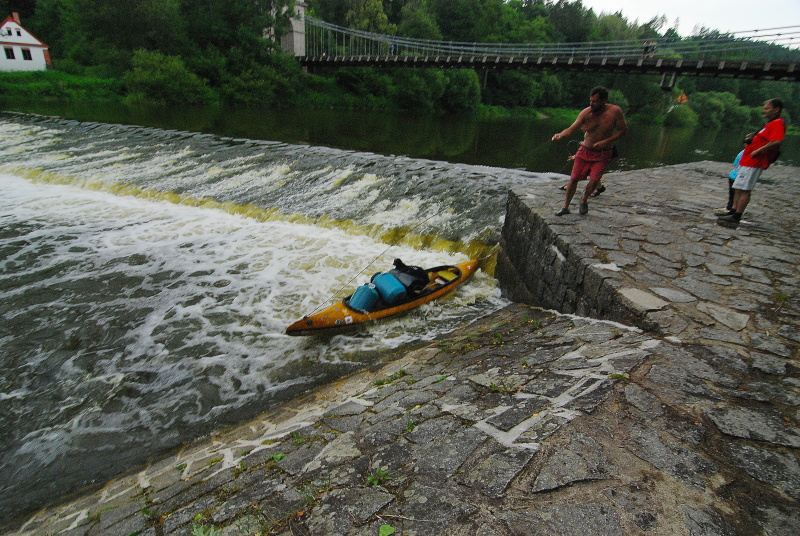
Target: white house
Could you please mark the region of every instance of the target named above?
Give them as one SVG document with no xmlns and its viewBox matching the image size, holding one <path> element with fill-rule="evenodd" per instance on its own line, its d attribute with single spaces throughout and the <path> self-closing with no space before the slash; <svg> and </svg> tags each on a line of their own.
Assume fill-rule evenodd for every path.
<svg viewBox="0 0 800 536">
<path fill-rule="evenodd" d="M 0 53 L 0 71 L 38 71 L 52 68 L 49 52 L 49 47 L 24 28 L 22 27 L 18 14 L 15 12 L 0 25 L 0 45 L 3 49 Z"/>
</svg>

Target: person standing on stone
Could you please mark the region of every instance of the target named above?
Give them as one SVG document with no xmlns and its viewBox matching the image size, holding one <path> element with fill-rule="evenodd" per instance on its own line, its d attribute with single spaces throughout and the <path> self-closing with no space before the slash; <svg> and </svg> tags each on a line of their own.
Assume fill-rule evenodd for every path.
<svg viewBox="0 0 800 536">
<path fill-rule="evenodd" d="M 733 206 L 735 194 L 733 186 L 738 174 L 740 162 L 744 152 L 743 148 L 735 158 L 733 162 L 733 168 L 730 172 L 728 178 L 728 200 L 725 209 L 716 210 L 715 216 L 720 217 L 733 214 Z M 752 140 L 752 136 L 748 135 L 745 139 L 744 144 L 745 148 Z"/>
<path fill-rule="evenodd" d="M 584 138 L 575 156 L 570 179 L 566 189 L 565 201 L 562 209 L 557 212 L 557 216 L 570 214 L 569 205 L 577 189 L 578 182 L 588 178 L 589 181 L 582 195 L 579 211 L 581 215 L 588 213 L 588 199 L 595 190 L 608 164 L 612 160 L 614 143 L 627 133 L 627 125 L 623 112 L 619 106 L 608 103 L 608 90 L 604 87 L 599 86 L 592 89 L 590 93 L 589 106 L 580 112 L 574 123 L 566 129 L 552 136 L 552 141 L 557 141 L 573 135 L 580 129 L 584 132 Z"/>
<path fill-rule="evenodd" d="M 718 218 L 718 223 L 728 226 L 738 226 L 744 211 L 749 202 L 753 190 L 757 181 L 764 170 L 777 159 L 786 132 L 786 122 L 781 116 L 783 105 L 782 100 L 775 98 L 767 100 L 764 104 L 762 112 L 767 121 L 766 125 L 752 137 L 752 142 L 747 145 L 739 163 L 739 171 L 733 185 L 734 192 L 733 213 Z"/>
</svg>

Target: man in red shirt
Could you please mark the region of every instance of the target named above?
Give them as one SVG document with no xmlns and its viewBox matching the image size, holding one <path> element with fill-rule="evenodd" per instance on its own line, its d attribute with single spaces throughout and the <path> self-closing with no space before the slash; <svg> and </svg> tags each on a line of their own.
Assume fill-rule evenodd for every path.
<svg viewBox="0 0 800 536">
<path fill-rule="evenodd" d="M 733 185 L 734 193 L 733 209 L 730 213 L 719 218 L 719 223 L 729 226 L 736 226 L 740 221 L 743 213 L 750 199 L 751 193 L 762 172 L 776 159 L 785 135 L 786 125 L 785 120 L 781 116 L 783 105 L 782 100 L 776 98 L 765 101 L 762 112 L 768 123 L 752 137 L 752 141 L 747 145 L 742 156 L 737 177 Z"/>
</svg>

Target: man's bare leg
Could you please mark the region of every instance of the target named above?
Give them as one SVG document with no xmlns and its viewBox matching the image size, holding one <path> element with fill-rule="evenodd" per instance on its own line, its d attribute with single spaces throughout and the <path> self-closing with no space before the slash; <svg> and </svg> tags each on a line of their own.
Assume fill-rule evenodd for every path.
<svg viewBox="0 0 800 536">
<path fill-rule="evenodd" d="M 598 181 L 589 180 L 581 200 L 581 203 L 586 203 L 591 196 L 591 194 L 595 191 L 597 187 Z"/>
<path fill-rule="evenodd" d="M 735 190 L 734 203 L 734 209 L 736 213 L 742 214 L 746 208 L 749 202 L 751 196 L 751 192 L 746 190 Z"/>
<path fill-rule="evenodd" d="M 568 208 L 577 190 L 578 180 L 571 179 L 567 185 L 565 195 L 565 201 L 562 209 L 557 212 L 556 215 L 560 216 L 571 213 Z"/>
<path fill-rule="evenodd" d="M 579 181 L 571 179 L 568 184 L 565 196 L 564 208 L 568 208 L 577 190 L 578 182 Z"/>
</svg>

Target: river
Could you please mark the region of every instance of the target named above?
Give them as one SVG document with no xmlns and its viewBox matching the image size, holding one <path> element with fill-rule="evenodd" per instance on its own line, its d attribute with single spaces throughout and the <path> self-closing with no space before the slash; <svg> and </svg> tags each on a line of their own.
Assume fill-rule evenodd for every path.
<svg viewBox="0 0 800 536">
<path fill-rule="evenodd" d="M 208 133 L 227 136 L 305 144 L 459 163 L 491 166 L 540 172 L 569 172 L 565 156 L 575 152 L 575 143 L 550 143 L 551 134 L 569 125 L 562 120 L 522 118 L 480 120 L 466 116 L 413 115 L 380 111 L 312 109 L 270 109 L 175 106 L 167 107 L 127 107 L 117 103 L 31 102 L 8 104 L 2 109 L 50 115 L 79 120 L 142 125 L 159 128 Z M 748 129 L 705 130 L 698 128 L 668 128 L 631 122 L 628 136 L 619 141 L 621 157 L 613 163 L 611 169 L 632 170 L 707 160 L 731 162 L 742 147 L 742 140 Z M 800 165 L 800 136 L 788 136 L 785 142 L 780 163 L 796 166 Z"/>
<path fill-rule="evenodd" d="M 274 111 L 186 109 L 160 111 L 81 107 L 35 110 L 69 119 L 0 112 L 0 517 L 36 508 L 85 485 L 103 480 L 198 437 L 264 412 L 275 404 L 372 363 L 394 349 L 448 332 L 505 306 L 491 273 L 491 264 L 448 299 L 361 331 L 325 339 L 286 337 L 285 326 L 365 281 L 372 273 L 389 268 L 394 257 L 422 266 L 462 261 L 490 253 L 498 241 L 509 186 L 563 178 L 571 145 L 546 141 L 562 124 L 550 121 L 489 121 L 415 119 L 392 114 L 320 111 Z M 739 144 L 732 135 L 676 132 L 633 126 L 617 168 L 641 167 L 705 159 L 731 160 Z"/>
</svg>

